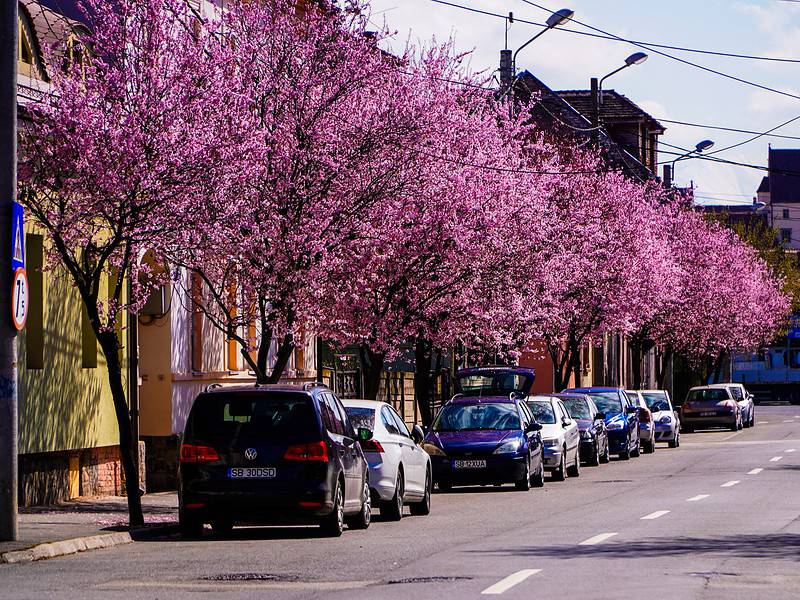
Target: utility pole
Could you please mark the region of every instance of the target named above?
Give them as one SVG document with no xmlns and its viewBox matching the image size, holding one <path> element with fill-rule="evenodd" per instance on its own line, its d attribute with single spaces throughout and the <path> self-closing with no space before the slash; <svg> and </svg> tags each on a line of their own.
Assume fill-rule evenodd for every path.
<svg viewBox="0 0 800 600">
<path fill-rule="evenodd" d="M 592 129 L 591 136 L 592 142 L 596 145 L 599 140 L 598 128 L 600 123 L 600 104 L 598 80 L 597 78 L 591 78 L 590 82 L 591 106 L 591 123 Z"/>
<path fill-rule="evenodd" d="M 11 239 L 12 219 L 12 204 L 16 196 L 17 140 L 17 72 L 18 48 L 18 0 L 5 0 L 0 3 L 0 541 L 18 540 L 17 508 L 18 446 L 17 360 L 16 330 L 12 323 L 11 296 L 12 281 L 11 272 L 12 243 Z"/>
</svg>

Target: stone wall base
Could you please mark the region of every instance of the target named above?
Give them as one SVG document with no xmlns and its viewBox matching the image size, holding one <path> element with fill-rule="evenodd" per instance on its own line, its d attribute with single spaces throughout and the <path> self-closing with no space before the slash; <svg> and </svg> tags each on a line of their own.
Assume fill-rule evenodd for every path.
<svg viewBox="0 0 800 600">
<path fill-rule="evenodd" d="M 23 507 L 54 504 L 79 496 L 124 495 L 124 479 L 118 445 L 69 451 L 29 454 L 19 455 L 19 490 L 18 497 L 19 505 Z M 140 472 L 141 488 L 145 489 L 145 462 L 144 443 L 140 442 Z"/>
</svg>

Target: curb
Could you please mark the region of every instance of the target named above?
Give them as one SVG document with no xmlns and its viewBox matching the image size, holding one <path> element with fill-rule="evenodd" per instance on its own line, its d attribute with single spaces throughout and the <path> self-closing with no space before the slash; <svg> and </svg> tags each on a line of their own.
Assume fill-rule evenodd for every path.
<svg viewBox="0 0 800 600">
<path fill-rule="evenodd" d="M 23 550 L 11 551 L 0 554 L 0 564 L 21 564 L 98 549 L 113 547 L 119 545 L 131 543 L 138 539 L 144 540 L 159 534 L 170 533 L 178 527 L 171 524 L 160 527 L 149 527 L 133 530 L 129 532 L 119 532 L 82 537 L 37 545 Z"/>
</svg>

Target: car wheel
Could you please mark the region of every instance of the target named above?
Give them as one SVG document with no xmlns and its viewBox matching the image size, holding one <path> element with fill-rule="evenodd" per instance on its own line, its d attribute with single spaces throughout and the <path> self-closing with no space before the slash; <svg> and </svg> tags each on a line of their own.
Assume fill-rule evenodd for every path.
<svg viewBox="0 0 800 600">
<path fill-rule="evenodd" d="M 371 520 L 371 498 L 368 480 L 365 479 L 363 492 L 361 509 L 358 514 L 347 519 L 347 525 L 352 529 L 366 529 L 369 527 Z"/>
<path fill-rule="evenodd" d="M 516 490 L 521 491 L 529 491 L 530 489 L 531 474 L 530 471 L 530 456 L 529 454 L 525 463 L 525 470 L 523 474 L 522 478 L 514 482 Z"/>
<path fill-rule="evenodd" d="M 740 429 L 739 424 L 739 420 L 737 419 L 730 425 L 729 429 L 734 432 L 738 431 Z"/>
<path fill-rule="evenodd" d="M 341 536 L 344 528 L 344 509 L 343 486 L 341 482 L 337 481 L 336 487 L 334 493 L 333 507 L 331 513 L 321 521 L 320 526 L 324 534 L 329 537 L 337 537 Z"/>
<path fill-rule="evenodd" d="M 631 451 L 631 456 L 639 458 L 641 454 L 641 438 L 637 439 L 637 440 L 635 448 Z"/>
<path fill-rule="evenodd" d="M 426 469 L 425 491 L 424 496 L 422 501 L 410 505 L 410 511 L 413 516 L 425 516 L 430 514 L 431 506 L 431 501 L 432 481 L 430 469 Z"/>
<path fill-rule="evenodd" d="M 587 463 L 591 466 L 598 466 L 601 461 L 601 457 L 599 445 L 599 442 L 595 440 L 592 450 L 592 455 Z"/>
<path fill-rule="evenodd" d="M 675 448 L 679 447 L 680 441 L 680 432 L 676 429 L 673 439 L 668 442 L 669 449 L 670 448 Z"/>
<path fill-rule="evenodd" d="M 212 528 L 212 531 L 215 536 L 227 536 L 231 534 L 233 528 L 233 524 L 232 520 L 225 518 L 213 520 L 211 524 Z"/>
<path fill-rule="evenodd" d="M 553 472 L 552 476 L 553 480 L 558 481 L 565 481 L 566 477 L 566 448 L 563 448 L 562 450 L 560 462 L 559 467 Z"/>
<path fill-rule="evenodd" d="M 629 437 L 626 441 L 625 450 L 621 453 L 619 454 L 619 458 L 622 460 L 629 460 L 631 457 L 630 441 Z"/>
<path fill-rule="evenodd" d="M 750 425 L 751 429 L 753 426 L 754 428 L 755 422 L 754 410 L 751 414 Z"/>
<path fill-rule="evenodd" d="M 179 511 L 179 531 L 183 539 L 196 539 L 202 537 L 203 531 L 203 522 L 195 517 L 187 516 L 184 511 Z"/>
<path fill-rule="evenodd" d="M 532 486 L 539 488 L 544 487 L 545 483 L 545 476 L 544 478 L 545 471 L 543 463 L 540 462 L 539 469 L 533 477 L 532 482 Z"/>
<path fill-rule="evenodd" d="M 575 460 L 574 464 L 567 468 L 567 472 L 570 477 L 580 477 L 580 465 L 579 452 L 576 451 Z"/>
<path fill-rule="evenodd" d="M 403 510 L 404 480 L 402 470 L 398 472 L 395 493 L 391 500 L 381 506 L 381 515 L 388 520 L 395 521 L 401 520 L 403 515 Z"/>
<path fill-rule="evenodd" d="M 644 449 L 644 453 L 651 454 L 655 452 L 656 448 L 655 440 L 651 440 L 651 441 L 644 445 L 643 444 Z"/>
</svg>

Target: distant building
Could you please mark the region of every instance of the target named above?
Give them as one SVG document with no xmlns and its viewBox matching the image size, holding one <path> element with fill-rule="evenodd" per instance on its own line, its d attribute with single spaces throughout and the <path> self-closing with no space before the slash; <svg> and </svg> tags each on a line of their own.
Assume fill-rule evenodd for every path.
<svg viewBox="0 0 800 600">
<path fill-rule="evenodd" d="M 765 204 L 770 226 L 779 231 L 780 238 L 787 249 L 800 250 L 800 149 L 776 149 L 770 148 L 768 156 L 769 175 L 763 178 L 757 192 L 758 200 Z"/>
</svg>

